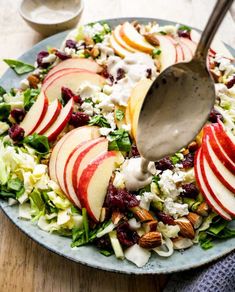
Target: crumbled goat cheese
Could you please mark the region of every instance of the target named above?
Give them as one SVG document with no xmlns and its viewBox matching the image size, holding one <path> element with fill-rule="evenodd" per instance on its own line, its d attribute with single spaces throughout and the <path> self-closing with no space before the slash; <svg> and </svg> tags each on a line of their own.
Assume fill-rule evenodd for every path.
<svg viewBox="0 0 235 292">
<path fill-rule="evenodd" d="M 72 48 L 65 47 L 64 51 L 67 56 L 71 56 L 71 55 L 75 54 L 76 50 Z"/>
<path fill-rule="evenodd" d="M 101 91 L 101 88 L 99 86 L 93 85 L 89 82 L 85 81 L 85 83 L 84 81 L 76 91 L 76 93 L 80 95 L 81 99 L 84 100 L 88 98 L 92 98 L 95 94 Z"/>
<path fill-rule="evenodd" d="M 91 38 L 95 36 L 97 34 L 99 34 L 104 31 L 104 27 L 99 23 L 98 22 L 96 23 L 92 26 L 88 25 L 84 26 L 83 30 L 83 34 L 86 36 L 90 37 Z"/>
<path fill-rule="evenodd" d="M 143 209 L 149 210 L 150 206 L 150 203 L 154 200 L 155 196 L 155 194 L 150 192 L 144 192 L 141 196 L 137 196 L 137 199 L 140 200 L 140 207 L 145 208 Z"/>
<path fill-rule="evenodd" d="M 115 175 L 113 182 L 113 185 L 117 188 L 125 188 L 124 176 L 122 172 L 117 171 L 116 170 Z"/>
<path fill-rule="evenodd" d="M 103 43 L 97 43 L 96 46 L 98 49 L 100 53 L 99 57 L 96 59 L 97 63 L 101 65 L 105 64 L 108 59 L 110 56 L 114 56 L 114 50 Z"/>
<path fill-rule="evenodd" d="M 110 125 L 112 129 L 115 129 L 116 127 L 115 119 L 114 117 L 114 113 L 112 112 L 108 112 L 110 113 L 104 113 L 104 116 Z"/>
<path fill-rule="evenodd" d="M 49 55 L 45 57 L 42 59 L 42 63 L 53 63 L 56 59 L 57 58 L 55 54 L 49 54 Z"/>
<path fill-rule="evenodd" d="M 90 116 L 92 116 L 94 112 L 94 109 L 92 103 L 84 102 L 83 102 L 81 106 L 81 108 L 84 112 L 85 113 Z"/>
<path fill-rule="evenodd" d="M 160 175 L 160 179 L 158 183 L 161 190 L 165 196 L 175 199 L 178 195 L 179 196 L 182 191 L 182 188 L 177 188 L 177 185 L 175 185 L 179 182 L 182 182 L 184 179 L 184 173 L 180 171 L 174 173 L 174 172 L 168 169 L 169 170 L 162 171 L 164 172 Z"/>
<path fill-rule="evenodd" d="M 112 128 L 102 127 L 98 129 L 100 130 L 99 131 L 102 136 L 108 136 L 112 130 Z"/>
<path fill-rule="evenodd" d="M 175 202 L 174 202 L 172 198 L 167 198 L 164 202 L 164 211 L 165 213 L 174 217 L 174 219 L 176 219 L 185 215 L 188 215 L 189 211 L 188 209 L 188 205 L 186 204 L 182 204 Z"/>
<path fill-rule="evenodd" d="M 131 125 L 129 124 L 125 125 L 127 124 L 123 124 L 121 127 L 122 129 L 129 132 L 130 130 L 131 132 Z"/>
<path fill-rule="evenodd" d="M 22 90 L 26 90 L 29 86 L 29 81 L 26 79 L 24 79 L 20 81 L 20 87 Z"/>
</svg>

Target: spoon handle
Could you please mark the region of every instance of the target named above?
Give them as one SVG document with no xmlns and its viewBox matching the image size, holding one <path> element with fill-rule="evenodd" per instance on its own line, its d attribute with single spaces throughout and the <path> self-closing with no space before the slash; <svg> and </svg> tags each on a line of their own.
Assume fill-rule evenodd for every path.
<svg viewBox="0 0 235 292">
<path fill-rule="evenodd" d="M 200 59 L 205 60 L 207 56 L 208 50 L 216 32 L 226 14 L 233 2 L 233 0 L 217 0 L 217 2 L 213 10 L 207 23 L 206 27 L 203 32 L 195 53 L 194 59 Z"/>
</svg>

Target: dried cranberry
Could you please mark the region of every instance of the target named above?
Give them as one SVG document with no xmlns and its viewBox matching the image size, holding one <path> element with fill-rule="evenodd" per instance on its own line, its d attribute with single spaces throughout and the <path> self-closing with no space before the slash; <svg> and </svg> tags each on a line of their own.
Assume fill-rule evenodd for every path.
<svg viewBox="0 0 235 292">
<path fill-rule="evenodd" d="M 10 114 L 18 124 L 20 122 L 24 119 L 26 112 L 25 114 L 25 110 L 23 109 L 16 108 L 14 109 L 10 112 Z"/>
<path fill-rule="evenodd" d="M 134 157 L 139 157 L 140 155 L 136 145 L 133 144 L 131 148 L 131 156 Z"/>
<path fill-rule="evenodd" d="M 133 245 L 138 242 L 139 238 L 138 233 L 137 235 L 136 231 L 131 230 L 128 222 L 124 222 L 118 226 L 117 229 L 117 236 L 122 246 L 127 247 L 129 247 Z"/>
<path fill-rule="evenodd" d="M 114 77 L 108 72 L 107 67 L 104 67 L 100 74 L 102 76 L 107 79 L 109 79 L 112 84 L 114 81 Z"/>
<path fill-rule="evenodd" d="M 199 192 L 199 191 L 194 183 L 190 183 L 182 185 L 183 193 L 181 194 L 188 197 L 192 197 L 193 198 L 197 196 Z"/>
<path fill-rule="evenodd" d="M 214 108 L 213 108 L 210 113 L 209 117 L 209 121 L 213 123 L 217 123 L 218 121 L 218 119 L 222 121 L 224 120 L 222 115 Z"/>
<path fill-rule="evenodd" d="M 190 35 L 190 31 L 186 30 L 178 30 L 178 35 L 179 37 L 183 37 L 186 38 L 191 39 Z"/>
<path fill-rule="evenodd" d="M 128 210 L 128 209 L 139 205 L 139 202 L 135 195 L 131 193 L 124 189 L 118 189 L 115 187 L 114 187 L 112 183 L 110 183 L 107 192 L 107 194 L 105 202 L 105 206 L 112 209 L 118 209 L 123 211 Z"/>
<path fill-rule="evenodd" d="M 55 54 L 59 59 L 64 60 L 71 58 L 71 56 L 70 56 L 65 53 L 61 51 L 59 51 L 57 50 Z"/>
<path fill-rule="evenodd" d="M 46 68 L 51 64 L 49 63 L 43 63 L 43 58 L 47 57 L 49 54 L 47 51 L 42 51 L 38 53 L 37 58 L 37 63 L 39 67 Z"/>
<path fill-rule="evenodd" d="M 107 233 L 106 235 L 105 235 L 100 238 L 96 238 L 94 242 L 96 246 L 100 249 L 109 250 L 110 250 L 111 252 L 112 248 L 109 236 Z"/>
<path fill-rule="evenodd" d="M 194 165 L 194 153 L 187 153 L 189 154 L 185 155 L 185 157 L 183 161 L 182 162 L 183 168 L 187 169 L 193 167 Z"/>
<path fill-rule="evenodd" d="M 67 40 L 66 41 L 65 47 L 71 48 L 72 49 L 76 49 L 77 42 L 73 40 L 69 40 L 71 39 Z"/>
<path fill-rule="evenodd" d="M 80 127 L 88 124 L 88 123 L 90 119 L 88 115 L 86 113 L 82 112 L 76 112 L 72 114 L 70 119 L 69 124 L 70 124 L 75 127 Z"/>
<path fill-rule="evenodd" d="M 166 214 L 162 212 L 159 212 L 156 214 L 159 220 L 161 221 L 165 224 L 171 225 L 175 225 L 174 219 L 169 215 Z"/>
<path fill-rule="evenodd" d="M 117 73 L 117 75 L 116 80 L 120 80 L 124 78 L 125 76 L 125 72 L 122 68 L 118 68 Z"/>
<path fill-rule="evenodd" d="M 24 137 L 25 132 L 23 128 L 21 128 L 18 124 L 14 124 L 8 131 L 8 133 L 11 139 L 16 142 L 18 141 L 22 141 Z"/>
<path fill-rule="evenodd" d="M 62 86 L 61 88 L 61 92 L 62 98 L 66 104 L 72 97 L 74 100 L 74 101 L 80 104 L 82 103 L 81 97 L 80 96 L 73 93 L 72 90 L 69 89 L 69 88 Z"/>
<path fill-rule="evenodd" d="M 228 89 L 232 88 L 235 83 L 235 74 L 232 79 L 229 80 L 226 84 L 226 85 Z"/>
<path fill-rule="evenodd" d="M 174 167 L 172 162 L 170 158 L 170 157 L 167 156 L 156 162 L 155 163 L 156 169 L 163 171 L 169 169 L 171 170 Z"/>
<path fill-rule="evenodd" d="M 146 78 L 149 78 L 149 80 L 152 76 L 152 69 L 150 68 L 149 67 L 146 71 Z"/>
</svg>

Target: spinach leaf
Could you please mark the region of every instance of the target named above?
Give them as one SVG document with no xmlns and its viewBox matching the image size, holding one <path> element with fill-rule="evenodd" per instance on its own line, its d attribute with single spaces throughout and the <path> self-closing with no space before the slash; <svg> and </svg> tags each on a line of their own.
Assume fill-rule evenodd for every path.
<svg viewBox="0 0 235 292">
<path fill-rule="evenodd" d="M 5 103 L 1 103 L 0 106 L 0 120 L 2 121 L 6 121 L 8 118 L 10 114 L 11 108 L 11 106 Z"/>
<path fill-rule="evenodd" d="M 32 71 L 36 68 L 34 66 L 23 62 L 18 60 L 8 59 L 4 59 L 3 61 L 19 75 L 21 75 Z"/>
<path fill-rule="evenodd" d="M 92 117 L 89 122 L 89 125 L 97 125 L 101 127 L 106 127 L 110 128 L 110 125 L 105 117 L 101 115 L 97 115 L 93 117 Z"/>
<path fill-rule="evenodd" d="M 152 52 L 152 56 L 154 57 L 161 54 L 161 50 L 156 48 L 154 48 Z"/>
<path fill-rule="evenodd" d="M 131 143 L 128 132 L 122 129 L 119 129 L 112 132 L 108 135 L 109 144 L 108 149 L 110 150 L 123 151 L 127 152 L 130 151 L 131 147 Z"/>
<path fill-rule="evenodd" d="M 104 35 L 100 34 L 95 34 L 92 38 L 95 43 L 101 43 L 104 39 Z"/>
<path fill-rule="evenodd" d="M 6 92 L 6 91 L 1 85 L 0 87 L 0 96 L 3 96 Z"/>
<path fill-rule="evenodd" d="M 126 116 L 125 115 L 124 111 L 123 111 L 119 109 L 118 108 L 115 112 L 115 116 L 118 121 L 124 120 L 122 119 Z"/>
<path fill-rule="evenodd" d="M 179 27 L 178 30 L 183 31 L 189 31 L 190 33 L 191 29 L 191 28 L 185 25 L 183 25 Z"/>
<path fill-rule="evenodd" d="M 23 143 L 24 143 L 35 149 L 37 153 L 44 155 L 49 153 L 50 148 L 49 144 L 48 139 L 47 137 L 42 135 L 37 135 L 39 134 L 35 133 L 32 135 L 28 136 L 24 138 Z"/>
<path fill-rule="evenodd" d="M 7 199 L 8 198 L 14 198 L 15 200 L 16 196 L 16 193 L 13 191 L 8 189 L 6 185 L 0 185 L 0 197 Z"/>
<path fill-rule="evenodd" d="M 26 89 L 28 90 L 24 91 L 24 106 L 25 110 L 27 110 L 28 111 L 34 103 L 36 98 L 39 94 L 39 89 Z"/>
</svg>

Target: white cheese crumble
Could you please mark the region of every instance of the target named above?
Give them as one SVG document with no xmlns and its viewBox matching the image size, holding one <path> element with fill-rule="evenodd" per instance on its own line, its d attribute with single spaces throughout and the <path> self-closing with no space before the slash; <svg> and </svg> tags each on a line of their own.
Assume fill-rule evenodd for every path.
<svg viewBox="0 0 235 292">
<path fill-rule="evenodd" d="M 100 130 L 99 131 L 102 136 L 108 136 L 112 130 L 112 128 L 102 127 L 98 129 Z"/>
<path fill-rule="evenodd" d="M 180 230 L 180 227 L 177 225 L 169 225 L 162 223 L 164 222 L 159 222 L 157 226 L 157 230 L 162 233 L 162 235 L 166 238 L 173 238 L 177 237 Z"/>
<path fill-rule="evenodd" d="M 26 79 L 24 79 L 20 81 L 20 87 L 22 90 L 26 90 L 29 86 L 29 81 Z"/>
<path fill-rule="evenodd" d="M 9 125 L 7 123 L 0 121 L 0 135 L 1 135 L 6 132 L 9 128 Z"/>
<path fill-rule="evenodd" d="M 182 182 L 184 179 L 184 172 L 180 171 L 174 172 L 173 171 L 168 169 L 169 170 L 162 171 L 164 172 L 160 175 L 160 179 L 158 183 L 161 190 L 164 195 L 173 199 L 175 199 L 179 196 L 182 191 L 182 188 L 178 187 L 180 188 L 177 187 L 177 183 Z"/>
<path fill-rule="evenodd" d="M 83 102 L 81 106 L 81 108 L 84 112 L 85 113 L 90 116 L 93 116 L 94 111 L 92 103 L 84 102 Z"/>
<path fill-rule="evenodd" d="M 136 196 L 139 201 L 140 199 L 140 207 L 145 208 L 143 209 L 149 210 L 150 206 L 150 203 L 154 200 L 155 196 L 155 194 L 150 192 L 145 192 L 140 196 Z"/>
<path fill-rule="evenodd" d="M 188 215 L 189 211 L 188 209 L 188 205 L 186 204 L 182 204 L 175 202 L 174 202 L 172 198 L 167 198 L 164 202 L 164 212 L 169 215 L 176 219 L 183 216 Z"/>
<path fill-rule="evenodd" d="M 101 91 L 101 88 L 98 86 L 94 85 L 89 82 L 86 81 L 82 83 L 76 91 L 76 93 L 80 95 L 81 99 L 84 100 L 88 98 L 92 98 L 95 94 Z"/>
<path fill-rule="evenodd" d="M 115 175 L 113 182 L 113 185 L 117 188 L 125 188 L 124 176 L 122 172 L 117 171 L 116 170 Z"/>
<path fill-rule="evenodd" d="M 49 54 L 49 55 L 45 57 L 42 59 L 42 63 L 53 63 L 56 59 L 57 58 L 55 54 Z"/>
</svg>

